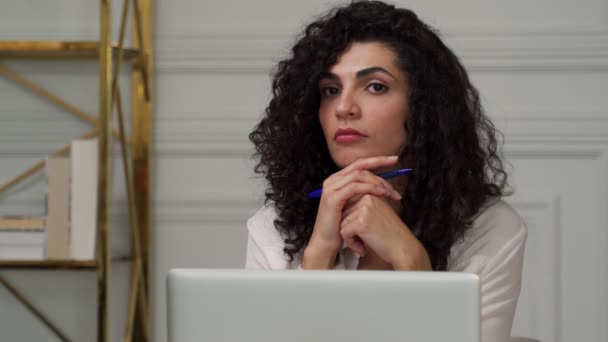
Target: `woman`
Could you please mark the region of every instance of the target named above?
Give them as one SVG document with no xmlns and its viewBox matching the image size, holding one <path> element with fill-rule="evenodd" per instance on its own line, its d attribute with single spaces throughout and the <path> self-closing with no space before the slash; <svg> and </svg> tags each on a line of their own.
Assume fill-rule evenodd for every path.
<svg viewBox="0 0 608 342">
<path fill-rule="evenodd" d="M 478 95 L 457 57 L 445 46 L 437 35 L 412 12 L 377 1 L 363 1 L 336 8 L 309 25 L 293 47 L 291 56 L 280 63 L 273 79 L 273 95 L 265 116 L 250 135 L 260 159 L 255 171 L 264 174 L 269 184 L 266 194 L 266 205 L 248 221 L 249 234 L 246 267 L 269 269 L 373 269 L 470 272 L 480 275 L 482 291 L 482 341 L 506 341 L 509 337 L 520 288 L 523 254 L 527 231 L 521 217 L 500 198 L 507 195 L 507 177 L 500 154 L 494 126 L 483 112 Z M 398 168 L 412 168 L 410 174 L 386 181 L 376 174 Z M 321 199 L 309 199 L 307 193 L 323 185 Z"/>
</svg>

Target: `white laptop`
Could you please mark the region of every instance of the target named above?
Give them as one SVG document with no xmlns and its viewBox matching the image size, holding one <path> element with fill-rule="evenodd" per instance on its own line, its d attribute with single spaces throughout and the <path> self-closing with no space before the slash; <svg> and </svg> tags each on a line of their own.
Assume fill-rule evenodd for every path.
<svg viewBox="0 0 608 342">
<path fill-rule="evenodd" d="M 479 279 L 475 274 L 446 272 L 343 271 L 266 271 L 235 269 L 172 269 L 167 278 L 168 342 L 240 342 L 244 341 L 263 342 L 380 342 L 384 341 L 447 342 L 480 342 L 480 290 Z"/>
</svg>

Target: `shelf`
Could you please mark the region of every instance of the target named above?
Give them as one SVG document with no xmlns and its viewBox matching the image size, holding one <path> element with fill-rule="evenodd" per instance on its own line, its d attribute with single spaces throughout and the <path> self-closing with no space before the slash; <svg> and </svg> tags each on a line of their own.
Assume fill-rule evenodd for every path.
<svg viewBox="0 0 608 342">
<path fill-rule="evenodd" d="M 99 56 L 98 41 L 0 41 L 0 59 L 35 58 L 96 58 Z M 123 56 L 128 59 L 133 58 L 139 55 L 139 50 L 134 48 L 123 48 Z M 118 48 L 115 44 L 112 48 L 114 58 L 118 53 Z"/>
<path fill-rule="evenodd" d="M 0 269 L 54 269 L 77 270 L 93 270 L 97 268 L 97 264 L 96 260 L 83 260 L 85 261 L 77 260 L 0 260 Z M 121 257 L 117 257 L 112 259 L 113 262 L 123 262 L 132 260 L 129 256 L 123 256 Z"/>
<path fill-rule="evenodd" d="M 110 301 L 112 296 L 110 277 L 115 267 L 120 269 L 120 278 L 124 278 L 123 269 L 129 272 L 128 308 L 124 322 L 126 326 L 124 341 L 150 341 L 149 298 L 151 240 L 150 183 L 148 177 L 152 168 L 150 146 L 153 123 L 152 117 L 153 101 L 150 88 L 154 73 L 153 26 L 153 1 L 141 0 L 134 3 L 130 23 L 126 7 L 123 7 L 119 30 L 119 37 L 113 34 L 117 21 L 112 17 L 109 4 L 104 2 L 99 6 L 98 23 L 90 22 L 99 28 L 99 35 L 69 41 L 58 39 L 46 40 L 33 37 L 29 40 L 16 40 L 10 37 L 0 38 L 0 74 L 37 95 L 94 125 L 87 135 L 97 135 L 101 150 L 97 157 L 99 168 L 98 180 L 99 200 L 96 206 L 97 220 L 96 251 L 95 260 L 18 260 L 18 254 L 0 261 L 0 288 L 4 288 L 63 342 L 71 340 L 52 321 L 53 314 L 46 314 L 25 297 L 17 286 L 12 286 L 8 278 L 14 273 L 27 272 L 61 273 L 86 273 L 88 277 L 96 277 L 97 291 L 89 294 L 97 298 L 97 305 L 89 308 L 96 311 L 96 342 L 107 342 L 110 338 Z M 118 120 L 123 124 L 122 106 L 119 99 L 127 100 L 116 86 L 116 77 L 128 76 L 130 73 L 130 109 L 131 119 L 126 126 L 132 138 L 125 137 L 132 152 L 130 156 L 123 153 L 123 162 L 129 171 L 124 177 L 124 187 L 129 195 L 128 211 L 137 217 L 129 217 L 130 236 L 132 240 L 131 250 L 113 256 L 110 236 L 112 221 L 109 208 L 113 205 L 112 186 L 112 147 L 107 148 L 115 131 L 112 126 L 114 111 L 118 112 Z M 37 63 L 51 61 L 35 67 L 41 70 L 52 70 L 56 62 L 81 68 L 81 63 L 98 64 L 97 115 L 92 118 L 67 101 L 22 76 L 12 68 L 14 63 L 23 72 L 32 70 L 20 67 L 20 63 Z M 45 164 L 41 161 L 0 188 L 0 195 L 8 194 L 7 189 L 27 179 Z M 130 42 L 118 49 L 118 41 L 123 42 L 129 25 L 132 33 Z M 65 146 L 54 154 L 58 155 L 67 151 Z M 78 19 L 88 21 L 90 15 Z M 129 1 L 125 0 L 122 5 L 127 6 Z M 20 317 L 10 318 L 17 321 Z"/>
<path fill-rule="evenodd" d="M 8 268 L 13 269 L 25 269 L 29 268 L 48 269 L 95 269 L 97 264 L 95 260 L 84 261 L 76 260 L 0 260 L 0 269 Z"/>
</svg>

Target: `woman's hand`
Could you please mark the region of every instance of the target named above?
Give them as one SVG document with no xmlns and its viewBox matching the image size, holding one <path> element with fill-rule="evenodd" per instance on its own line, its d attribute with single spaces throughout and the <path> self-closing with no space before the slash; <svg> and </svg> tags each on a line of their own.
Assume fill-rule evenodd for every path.
<svg viewBox="0 0 608 342">
<path fill-rule="evenodd" d="M 397 164 L 397 157 L 378 156 L 378 157 L 363 158 L 356 161 L 347 167 L 333 174 L 324 181 L 323 188 L 315 224 L 311 238 L 304 252 L 304 257 L 302 263 L 302 268 L 321 268 L 325 269 L 332 268 L 337 254 L 342 245 L 343 241 L 340 231 L 340 225 L 343 220 L 343 211 L 345 207 L 360 200 L 366 194 L 397 199 L 402 198 L 387 181 L 375 175 L 369 171 Z"/>
<path fill-rule="evenodd" d="M 363 257 L 366 252 L 366 248 L 370 248 L 381 258 L 386 262 L 391 264 L 395 270 L 431 270 L 430 258 L 424 247 L 395 212 L 385 198 L 372 195 L 364 195 L 358 200 L 345 208 L 341 225 L 340 234 L 349 247 Z"/>
</svg>

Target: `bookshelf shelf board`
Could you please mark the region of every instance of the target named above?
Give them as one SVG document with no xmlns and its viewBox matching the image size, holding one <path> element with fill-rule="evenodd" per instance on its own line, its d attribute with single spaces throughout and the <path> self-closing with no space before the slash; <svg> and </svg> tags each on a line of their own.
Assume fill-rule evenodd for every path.
<svg viewBox="0 0 608 342">
<path fill-rule="evenodd" d="M 93 270 L 97 268 L 97 260 L 0 260 L 0 269 L 55 269 L 78 270 Z M 120 256 L 112 258 L 112 262 L 127 262 L 131 260 L 131 256 Z"/>
<path fill-rule="evenodd" d="M 26 269 L 36 268 L 41 269 L 95 269 L 98 263 L 94 260 L 81 261 L 79 260 L 0 260 L 0 268 L 6 268 L 17 269 L 21 268 Z"/>
<path fill-rule="evenodd" d="M 0 41 L 0 59 L 35 58 L 99 58 L 98 41 Z M 125 58 L 133 58 L 139 55 L 139 50 L 134 48 L 123 48 L 123 54 Z M 113 45 L 112 49 L 114 58 L 118 55 L 118 49 L 117 45 Z"/>
</svg>

